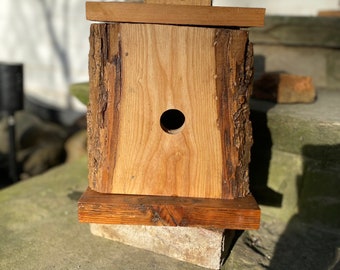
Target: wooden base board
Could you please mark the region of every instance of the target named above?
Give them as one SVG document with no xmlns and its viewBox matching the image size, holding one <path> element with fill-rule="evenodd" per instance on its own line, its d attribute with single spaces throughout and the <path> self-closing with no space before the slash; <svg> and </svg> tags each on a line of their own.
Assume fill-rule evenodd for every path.
<svg viewBox="0 0 340 270">
<path fill-rule="evenodd" d="M 202 228 L 172 227 L 166 226 L 159 227 L 155 226 L 131 225 L 92 224 L 91 224 L 90 223 L 91 234 L 102 237 L 128 245 L 164 255 L 172 258 L 201 266 L 210 269 L 219 269 L 226 259 L 229 254 L 233 244 L 238 236 L 238 232 L 231 230 L 209 230 Z"/>
<path fill-rule="evenodd" d="M 180 197 L 152 196 L 113 194 L 105 194 L 96 192 L 88 188 L 78 202 L 78 218 L 80 222 L 104 224 L 119 224 L 140 225 L 163 226 L 202 227 L 208 228 L 229 229 L 237 230 L 258 229 L 260 224 L 260 210 L 254 198 L 250 195 L 246 197 L 229 200 Z"/>
</svg>

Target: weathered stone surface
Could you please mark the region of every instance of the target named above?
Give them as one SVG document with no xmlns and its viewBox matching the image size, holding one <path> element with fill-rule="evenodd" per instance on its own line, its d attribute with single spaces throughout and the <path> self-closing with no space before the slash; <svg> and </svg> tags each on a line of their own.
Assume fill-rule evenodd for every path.
<svg viewBox="0 0 340 270">
<path fill-rule="evenodd" d="M 269 210 L 272 215 L 284 221 L 287 221 L 294 215 L 299 211 L 298 206 L 299 196 L 297 178 L 300 175 L 302 175 L 303 160 L 301 156 L 281 151 L 272 150 L 267 182 L 268 186 L 274 190 L 282 195 L 282 201 L 280 207 L 269 208 Z"/>
<path fill-rule="evenodd" d="M 324 160 L 320 155 L 320 159 L 304 158 L 302 174 L 297 176 L 297 182 L 299 195 L 298 206 L 301 218 L 305 221 L 312 224 L 317 224 L 334 228 L 340 228 L 340 217 L 339 213 L 340 205 L 340 166 L 339 162 L 334 163 Z M 331 146 L 312 146 L 310 145 L 305 148 L 331 148 Z M 340 151 L 340 144 L 334 150 Z"/>
<path fill-rule="evenodd" d="M 282 197 L 278 205 L 272 201 L 267 204 L 272 206 L 266 210 L 279 219 L 287 221 L 298 212 L 301 219 L 307 222 L 335 228 L 340 227 L 340 217 L 337 210 L 340 206 L 340 189 L 339 185 L 340 179 L 340 167 L 339 163 L 340 157 L 340 108 L 337 103 L 340 98 L 340 91 L 319 91 L 318 100 L 314 104 L 298 105 L 278 105 L 273 103 L 252 101 L 253 116 L 254 145 L 251 168 L 251 179 L 254 191 L 259 197 L 260 202 L 269 201 L 269 189 Z M 262 191 L 257 185 L 262 186 Z"/>
<path fill-rule="evenodd" d="M 193 270 L 206 269 L 192 264 L 186 263 L 158 254 L 95 236 L 91 233 L 88 224 L 79 224 L 77 220 L 77 201 L 87 186 L 87 160 L 83 159 L 76 162 L 70 163 L 54 169 L 44 174 L 5 189 L 0 190 L 0 269 L 98 269 L 141 270 L 160 269 L 165 270 L 180 269 Z M 271 213 L 268 206 L 262 206 L 262 221 L 260 230 L 244 232 L 237 242 L 222 270 L 265 269 L 290 269 L 294 270 L 307 269 L 338 269 L 340 265 L 339 259 L 340 233 L 338 229 L 330 230 L 323 227 L 301 223 L 297 215 L 293 216 L 288 222 L 284 222 Z M 276 208 L 279 217 L 281 208 Z"/>
<path fill-rule="evenodd" d="M 312 78 L 308 76 L 302 76 L 291 74 L 275 72 L 265 73 L 258 79 L 254 82 L 253 97 L 260 99 L 269 100 L 278 103 L 310 103 L 314 101 L 316 96 L 315 88 L 312 81 Z"/>
<path fill-rule="evenodd" d="M 339 89 L 340 85 L 340 75 L 338 71 L 340 64 L 340 31 L 339 24 L 340 18 L 292 17 L 267 16 L 266 19 L 265 27 L 250 29 L 250 39 L 254 44 L 255 63 L 254 64 L 256 78 L 264 72 L 286 72 L 303 76 L 311 76 L 316 87 L 330 87 Z"/>
<path fill-rule="evenodd" d="M 138 226 L 122 225 L 91 224 L 91 231 L 93 234 L 126 244 L 132 246 L 168 256 L 179 260 L 188 262 L 211 269 L 219 269 L 222 255 L 222 251 L 221 249 L 224 237 L 224 230 L 209 230 L 201 228 L 177 227 Z"/>
<path fill-rule="evenodd" d="M 222 270 L 239 270 L 248 269 L 263 270 L 267 269 L 284 270 L 288 269 L 292 270 L 309 269 L 313 270 L 326 269 L 339 269 L 340 265 L 339 247 L 340 243 L 340 233 L 338 230 L 334 231 L 329 231 L 301 222 L 298 215 L 291 218 L 288 223 L 284 223 L 277 219 L 270 216 L 264 215 L 259 231 L 247 231 L 239 238 Z"/>
<path fill-rule="evenodd" d="M 303 221 L 313 224 L 318 224 L 325 227 L 336 228 L 340 228 L 340 217 L 337 210 L 340 209 L 340 165 L 322 160 L 313 159 L 299 155 L 276 150 L 274 149 L 272 152 L 267 182 L 268 187 L 282 195 L 282 201 L 280 206 L 273 207 L 269 207 L 266 212 L 279 219 L 287 222 L 291 217 L 298 213 Z M 267 197 L 270 194 L 260 194 Z"/>
<path fill-rule="evenodd" d="M 308 46 L 336 48 L 340 48 L 340 18 L 314 17 L 267 16 L 264 27 L 252 29 L 250 38 L 254 43 L 271 44 L 282 44 L 292 46 Z"/>
<path fill-rule="evenodd" d="M 340 151 L 336 150 L 339 143 L 340 145 L 340 108 L 339 104 L 340 96 L 340 91 L 332 90 L 319 90 L 316 102 L 309 104 L 276 104 L 263 101 L 251 100 L 251 108 L 256 111 L 266 112 L 267 122 L 270 132 L 273 148 L 282 151 L 298 154 L 303 154 L 308 157 L 314 157 L 321 154 L 323 159 L 335 162 L 340 160 Z M 335 145 L 334 147 L 328 148 L 314 148 L 304 149 L 304 145 Z"/>
<path fill-rule="evenodd" d="M 264 72 L 285 72 L 299 75 L 312 77 L 314 85 L 317 87 L 326 87 L 339 88 L 340 84 L 338 68 L 340 60 L 340 50 L 329 49 L 325 48 L 305 47 L 294 47 L 279 45 L 255 44 L 254 47 L 255 61 L 254 65 L 256 77 L 257 78 Z"/>
<path fill-rule="evenodd" d="M 326 60 L 326 64 L 327 80 L 327 84 L 331 87 L 337 87 L 339 90 L 340 74 L 339 70 L 340 68 L 340 49 L 332 52 L 329 52 L 326 56 L 325 54 Z"/>
<path fill-rule="evenodd" d="M 204 268 L 140 249 L 135 248 L 92 235 L 88 224 L 79 224 L 77 217 L 77 201 L 87 186 L 87 160 L 83 159 L 51 170 L 44 174 L 4 189 L 0 190 L 0 237 L 1 241 L 0 250 L 0 269 L 22 269 L 26 270 L 47 269 L 96 269 L 141 270 L 159 269 L 166 270 L 178 269 L 199 270 Z"/>
</svg>

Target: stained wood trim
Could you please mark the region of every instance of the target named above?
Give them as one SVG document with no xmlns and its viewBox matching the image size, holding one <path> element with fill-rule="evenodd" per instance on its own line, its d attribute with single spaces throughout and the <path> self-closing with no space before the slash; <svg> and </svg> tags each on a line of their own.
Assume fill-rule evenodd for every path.
<svg viewBox="0 0 340 270">
<path fill-rule="evenodd" d="M 122 22 L 145 23 L 170 24 L 183 25 L 226 26 L 248 27 L 255 26 L 263 26 L 265 9 L 261 8 L 220 7 L 199 6 L 185 5 L 166 5 L 154 4 L 132 3 L 97 2 L 96 2 L 86 2 L 86 17 L 88 20 L 108 22 Z"/>
<path fill-rule="evenodd" d="M 107 224 L 153 225 L 154 226 L 179 226 L 215 228 L 238 229 L 258 229 L 260 224 L 260 210 L 254 198 L 250 195 L 232 200 L 209 199 L 180 197 L 150 196 L 132 195 L 108 194 L 99 193 L 88 188 L 78 202 L 78 218 L 80 222 Z"/>
<path fill-rule="evenodd" d="M 207 6 L 211 6 L 212 4 L 212 0 L 144 0 L 144 3 L 151 4 L 164 4 L 183 5 L 194 5 Z"/>
</svg>

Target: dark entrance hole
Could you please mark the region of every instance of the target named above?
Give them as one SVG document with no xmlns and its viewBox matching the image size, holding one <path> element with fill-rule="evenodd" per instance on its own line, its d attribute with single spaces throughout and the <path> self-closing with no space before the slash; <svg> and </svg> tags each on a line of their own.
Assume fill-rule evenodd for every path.
<svg viewBox="0 0 340 270">
<path fill-rule="evenodd" d="M 161 116 L 160 121 L 161 128 L 166 132 L 170 134 L 175 134 L 181 131 L 184 125 L 185 119 L 185 118 L 184 114 L 180 111 L 176 109 L 169 109 L 164 112 Z"/>
</svg>

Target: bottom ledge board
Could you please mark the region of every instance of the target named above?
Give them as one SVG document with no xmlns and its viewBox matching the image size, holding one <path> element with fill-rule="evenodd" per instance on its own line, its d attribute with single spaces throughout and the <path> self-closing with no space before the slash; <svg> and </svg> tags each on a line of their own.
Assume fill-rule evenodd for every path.
<svg viewBox="0 0 340 270">
<path fill-rule="evenodd" d="M 136 225 L 169 226 L 196 227 L 227 229 L 245 230 L 250 229 L 258 229 L 260 224 L 260 210 L 254 198 L 250 195 L 243 198 L 237 198 L 232 200 L 199 198 L 136 195 L 118 194 L 106 194 L 96 192 L 88 188 L 78 202 L 78 218 L 80 222 L 104 224 L 119 224 Z"/>
</svg>

